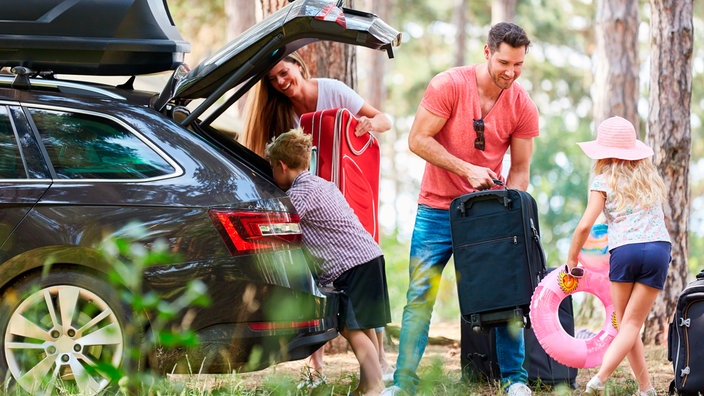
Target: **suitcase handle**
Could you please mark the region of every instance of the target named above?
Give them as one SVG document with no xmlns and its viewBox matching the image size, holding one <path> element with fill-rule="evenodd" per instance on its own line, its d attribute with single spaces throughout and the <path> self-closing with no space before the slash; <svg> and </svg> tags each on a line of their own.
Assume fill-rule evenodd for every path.
<svg viewBox="0 0 704 396">
<path fill-rule="evenodd" d="M 310 159 L 309 168 L 310 173 L 315 174 L 313 175 L 319 176 L 318 171 L 318 150 L 317 146 L 312 146 L 311 149 L 311 155 Z"/>
<path fill-rule="evenodd" d="M 470 210 L 475 203 L 485 201 L 492 200 L 496 200 L 503 204 L 505 207 L 509 207 L 511 203 L 511 199 L 507 196 L 509 195 L 505 193 L 501 195 L 492 194 L 488 194 L 483 196 L 475 196 L 471 202 L 464 201 L 459 207 L 459 209 L 463 216 L 465 215 L 465 212 Z"/>
<path fill-rule="evenodd" d="M 371 132 L 367 132 L 367 141 L 362 144 L 360 148 L 356 148 L 355 143 L 363 142 L 364 136 L 359 136 L 355 135 L 354 130 L 350 128 L 353 120 L 356 121 L 357 119 L 351 113 L 348 109 L 344 109 L 345 112 L 349 113 L 349 117 L 347 123 L 344 127 L 346 142 L 349 148 L 352 153 L 358 156 L 362 155 L 366 149 L 372 145 L 375 138 Z"/>
<path fill-rule="evenodd" d="M 502 203 L 505 207 L 509 208 L 512 202 L 508 195 L 508 189 L 501 180 L 493 178 L 492 181 L 495 185 L 503 186 L 505 188 L 501 191 L 505 192 L 501 196 L 493 194 L 488 194 L 484 196 L 474 196 L 472 202 L 467 203 L 467 200 L 461 203 L 458 208 L 462 216 L 465 216 L 467 211 L 471 210 L 472 205 L 476 202 L 485 201 L 494 199 Z"/>
</svg>

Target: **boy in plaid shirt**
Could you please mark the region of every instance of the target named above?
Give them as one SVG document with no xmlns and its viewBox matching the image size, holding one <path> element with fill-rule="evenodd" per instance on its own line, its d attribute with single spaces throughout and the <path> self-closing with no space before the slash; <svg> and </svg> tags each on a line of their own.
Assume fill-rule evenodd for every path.
<svg viewBox="0 0 704 396">
<path fill-rule="evenodd" d="M 304 247 L 316 261 L 320 269 L 318 282 L 322 285 L 332 284 L 340 292 L 340 333 L 348 340 L 360 365 L 360 380 L 354 395 L 378 395 L 384 388 L 376 343 L 375 328 L 385 326 L 391 319 L 383 253 L 370 234 L 366 231 L 338 188 L 332 183 L 308 172 L 311 152 L 311 136 L 303 133 L 300 129 L 294 129 L 279 136 L 265 148 L 265 156 L 271 164 L 275 183 L 286 192 L 299 215 Z"/>
</svg>

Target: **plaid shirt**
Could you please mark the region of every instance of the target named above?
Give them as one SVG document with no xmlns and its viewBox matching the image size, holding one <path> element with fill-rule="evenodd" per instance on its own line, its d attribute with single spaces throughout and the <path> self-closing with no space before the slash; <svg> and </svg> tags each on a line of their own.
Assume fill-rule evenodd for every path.
<svg viewBox="0 0 704 396">
<path fill-rule="evenodd" d="M 326 285 L 333 281 L 343 273 L 349 269 L 367 262 L 382 255 L 381 249 L 371 236 L 364 228 L 340 191 L 334 184 L 312 174 L 305 170 L 295 178 L 287 193 L 301 218 L 300 225 L 302 232 L 304 246 L 313 257 L 317 259 L 321 272 L 319 276 L 319 284 Z"/>
</svg>

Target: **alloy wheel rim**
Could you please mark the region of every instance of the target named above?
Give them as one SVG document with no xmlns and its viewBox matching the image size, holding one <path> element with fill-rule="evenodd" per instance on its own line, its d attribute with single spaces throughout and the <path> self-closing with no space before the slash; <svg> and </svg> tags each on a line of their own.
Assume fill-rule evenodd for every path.
<svg viewBox="0 0 704 396">
<path fill-rule="evenodd" d="M 93 292 L 79 287 L 67 285 L 59 285 L 44 288 L 29 295 L 12 314 L 5 335 L 4 350 L 9 370 L 14 378 L 24 389 L 33 394 L 45 389 L 48 395 L 55 388 L 68 387 L 84 395 L 93 395 L 106 387 L 110 380 L 101 368 L 108 366 L 119 367 L 123 357 L 123 334 L 118 318 L 115 313 L 105 301 Z"/>
</svg>

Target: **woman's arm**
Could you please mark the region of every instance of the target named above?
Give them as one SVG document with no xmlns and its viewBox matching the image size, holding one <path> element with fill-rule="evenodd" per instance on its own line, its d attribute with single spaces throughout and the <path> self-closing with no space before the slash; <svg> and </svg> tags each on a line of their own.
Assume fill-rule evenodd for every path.
<svg viewBox="0 0 704 396">
<path fill-rule="evenodd" d="M 354 133 L 358 136 L 361 136 L 368 132 L 384 132 L 391 129 L 391 121 L 388 116 L 369 104 L 368 102 L 365 102 L 360 110 L 357 114 L 358 123 Z"/>
</svg>

